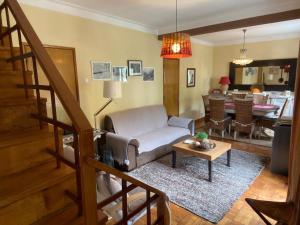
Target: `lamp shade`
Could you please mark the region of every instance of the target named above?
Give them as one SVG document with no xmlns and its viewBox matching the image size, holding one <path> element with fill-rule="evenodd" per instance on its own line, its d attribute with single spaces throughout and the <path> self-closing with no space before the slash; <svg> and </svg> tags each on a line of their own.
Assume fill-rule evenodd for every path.
<svg viewBox="0 0 300 225">
<path fill-rule="evenodd" d="M 161 52 L 161 57 L 164 58 L 182 58 L 191 57 L 192 55 L 191 43 L 189 34 L 177 32 L 175 33 L 174 33 L 163 35 L 162 45 Z"/>
<path fill-rule="evenodd" d="M 227 85 L 231 84 L 230 80 L 228 76 L 222 76 L 220 79 L 219 84 L 223 85 Z"/>
<path fill-rule="evenodd" d="M 122 93 L 121 82 L 117 81 L 104 81 L 103 92 L 103 97 L 108 98 L 114 99 L 123 97 L 122 96 Z"/>
</svg>

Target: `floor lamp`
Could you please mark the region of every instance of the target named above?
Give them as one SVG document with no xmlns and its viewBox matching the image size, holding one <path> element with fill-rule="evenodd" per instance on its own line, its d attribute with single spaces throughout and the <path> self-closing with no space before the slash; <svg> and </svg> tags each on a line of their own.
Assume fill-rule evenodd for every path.
<svg viewBox="0 0 300 225">
<path fill-rule="evenodd" d="M 96 130 L 97 128 L 97 116 L 114 100 L 112 99 L 121 98 L 122 96 L 121 82 L 117 81 L 104 81 L 103 88 L 103 97 L 109 99 L 105 104 L 94 113 L 94 126 Z"/>
</svg>

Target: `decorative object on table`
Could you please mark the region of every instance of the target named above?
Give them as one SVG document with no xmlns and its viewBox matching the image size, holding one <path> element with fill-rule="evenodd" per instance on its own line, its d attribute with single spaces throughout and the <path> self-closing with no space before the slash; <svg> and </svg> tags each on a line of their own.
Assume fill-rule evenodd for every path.
<svg viewBox="0 0 300 225">
<path fill-rule="evenodd" d="M 131 76 L 141 76 L 143 71 L 142 65 L 142 61 L 140 60 L 128 60 L 128 75 Z"/>
<path fill-rule="evenodd" d="M 155 71 L 153 67 L 144 67 L 143 70 L 143 81 L 154 81 L 154 79 Z"/>
<path fill-rule="evenodd" d="M 243 65 L 241 66 L 249 64 L 253 62 L 253 59 L 247 57 L 246 52 L 247 54 L 247 49 L 245 47 L 245 41 L 246 29 L 243 29 L 244 36 L 243 43 L 243 47 L 244 48 L 240 49 L 240 56 L 232 61 L 234 62 L 232 63 L 239 65 Z"/>
<path fill-rule="evenodd" d="M 101 108 L 94 113 L 94 128 L 97 129 L 97 117 L 113 100 L 114 99 L 123 97 L 122 96 L 121 82 L 119 81 L 104 81 L 103 88 L 103 97 L 109 99 Z"/>
<path fill-rule="evenodd" d="M 114 68 L 113 66 L 112 72 L 113 70 L 112 80 L 117 81 L 123 82 L 127 82 L 128 70 L 128 68 L 124 66 L 115 66 Z"/>
<path fill-rule="evenodd" d="M 195 83 L 196 69 L 194 68 L 187 68 L 187 78 L 186 76 L 187 81 L 186 86 L 189 87 L 195 87 Z"/>
<path fill-rule="evenodd" d="M 91 61 L 92 75 L 93 80 L 111 80 L 111 63 L 109 62 Z"/>
<path fill-rule="evenodd" d="M 132 171 L 128 175 L 138 179 L 166 193 L 170 201 L 190 211 L 196 215 L 217 224 L 223 218 L 233 205 L 249 187 L 260 173 L 264 167 L 264 163 L 261 156 L 254 154 L 236 150 L 232 150 L 231 159 L 233 166 L 229 167 L 226 166 L 226 153 L 213 162 L 213 182 L 207 182 L 207 164 L 201 159 L 197 157 L 187 157 L 177 153 L 177 161 L 179 162 L 176 169 L 170 168 L 171 155 L 168 155 L 156 161 L 151 162 L 143 166 Z M 187 181 L 189 181 L 187 186 Z M 198 153 L 207 153 L 201 152 Z"/>
<path fill-rule="evenodd" d="M 213 142 L 211 142 L 207 139 L 204 139 L 204 140 L 200 142 L 198 141 L 194 141 L 191 145 L 193 149 L 200 150 L 210 150 L 215 148 L 216 146 L 217 145 Z"/>
<path fill-rule="evenodd" d="M 208 138 L 208 134 L 205 132 L 200 132 L 195 135 L 196 139 L 198 139 L 198 140 L 202 141 Z"/>
<path fill-rule="evenodd" d="M 191 57 L 192 55 L 191 43 L 190 39 L 190 35 L 186 33 L 178 32 L 177 22 L 178 20 L 177 15 L 178 9 L 177 4 L 177 0 L 176 1 L 176 32 L 163 35 L 162 40 L 161 57 L 164 58 L 182 58 Z"/>
<path fill-rule="evenodd" d="M 222 76 L 219 81 L 220 86 L 221 84 L 220 88 L 223 94 L 226 94 L 228 90 L 229 86 L 229 84 L 231 84 L 230 80 L 228 76 Z"/>
</svg>

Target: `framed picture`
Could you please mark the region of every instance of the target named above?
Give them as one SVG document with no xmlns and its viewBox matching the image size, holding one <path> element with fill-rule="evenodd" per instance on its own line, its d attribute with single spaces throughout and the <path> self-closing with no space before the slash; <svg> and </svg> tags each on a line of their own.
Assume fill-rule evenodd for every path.
<svg viewBox="0 0 300 225">
<path fill-rule="evenodd" d="M 93 80 L 111 80 L 111 63 L 109 62 L 91 61 L 92 72 L 92 76 Z"/>
<path fill-rule="evenodd" d="M 196 69 L 194 68 L 187 68 L 187 87 L 195 87 L 195 81 Z"/>
<path fill-rule="evenodd" d="M 144 67 L 143 70 L 143 81 L 154 81 L 154 76 L 155 72 L 153 67 Z"/>
<path fill-rule="evenodd" d="M 113 70 L 112 76 L 112 80 L 124 82 L 127 82 L 127 73 L 128 75 L 127 71 L 128 71 L 127 67 L 123 66 L 115 66 L 114 68 L 113 66 L 112 72 Z"/>
<path fill-rule="evenodd" d="M 142 61 L 140 60 L 128 60 L 128 71 L 129 76 L 141 76 L 143 72 L 142 69 Z"/>
</svg>

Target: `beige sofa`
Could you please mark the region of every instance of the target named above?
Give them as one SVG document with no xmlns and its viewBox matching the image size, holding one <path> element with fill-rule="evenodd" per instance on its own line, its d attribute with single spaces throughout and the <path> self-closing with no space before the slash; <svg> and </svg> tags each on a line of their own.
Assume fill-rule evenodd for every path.
<svg viewBox="0 0 300 225">
<path fill-rule="evenodd" d="M 175 117 L 168 118 L 164 106 L 160 105 L 155 105 L 127 110 L 110 114 L 105 117 L 105 129 L 110 132 L 106 136 L 106 140 L 108 149 L 111 150 L 116 166 L 125 171 L 130 171 L 138 167 L 165 155 L 170 153 L 172 144 L 184 139 L 193 134 L 194 134 L 194 121 L 191 119 Z"/>
</svg>

